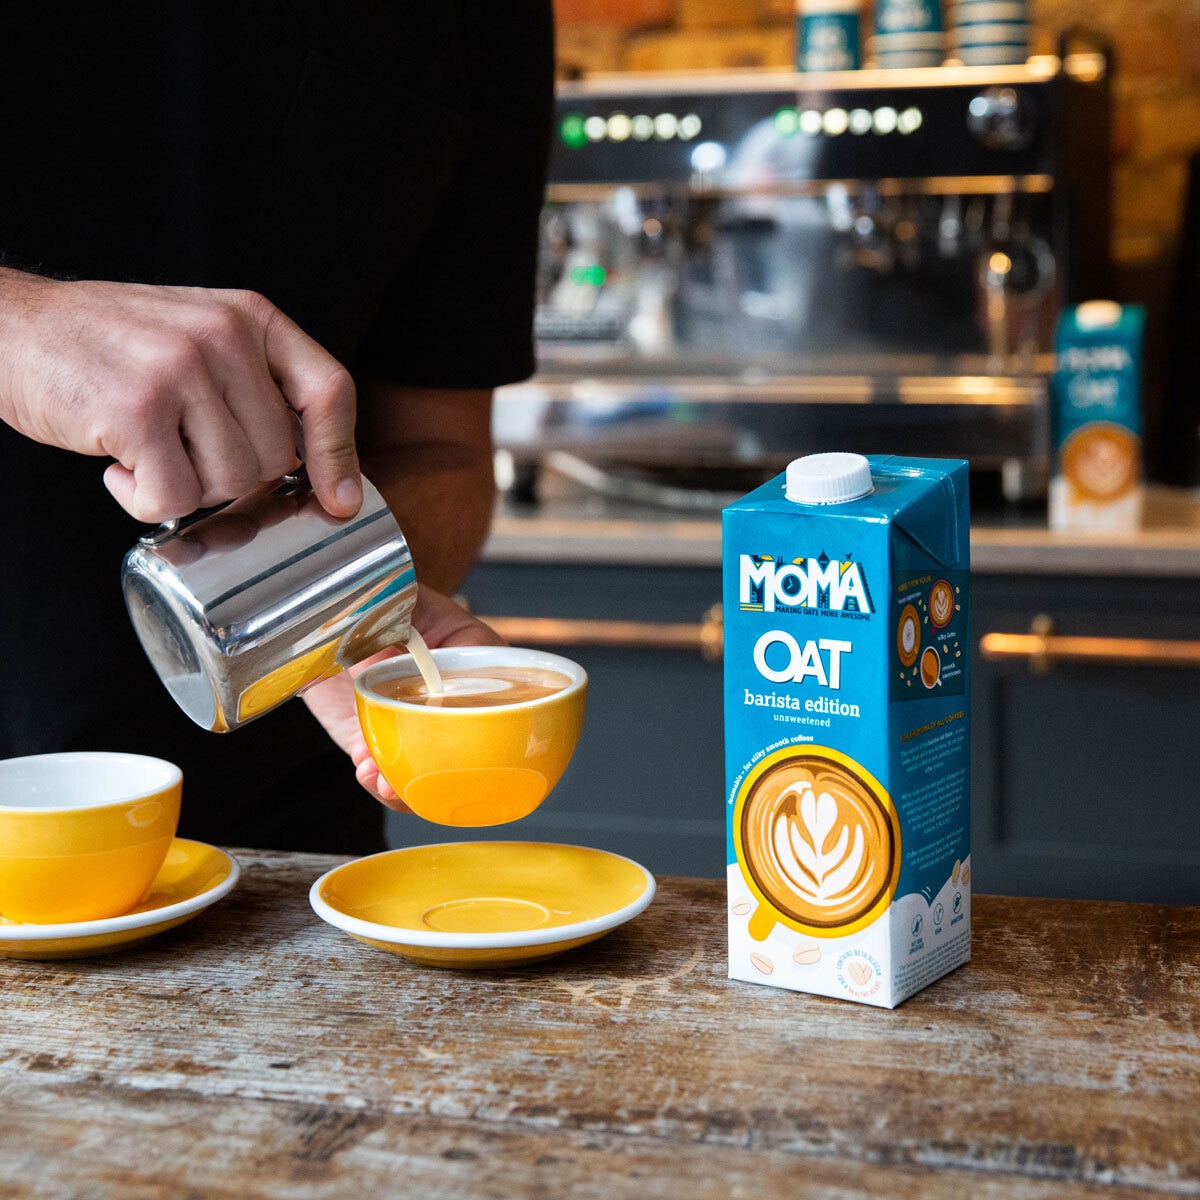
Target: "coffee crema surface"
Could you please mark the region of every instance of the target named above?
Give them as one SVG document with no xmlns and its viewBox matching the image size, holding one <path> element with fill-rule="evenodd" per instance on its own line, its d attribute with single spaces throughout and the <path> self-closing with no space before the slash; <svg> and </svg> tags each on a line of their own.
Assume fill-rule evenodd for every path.
<svg viewBox="0 0 1200 1200">
<path fill-rule="evenodd" d="M 381 681 L 374 687 L 378 695 L 386 699 L 419 706 L 468 709 L 510 706 L 544 698 L 562 691 L 571 685 L 571 679 L 563 673 L 540 667 L 508 666 L 482 666 L 441 671 L 444 694 L 432 695 L 421 675 L 415 675 Z"/>
</svg>

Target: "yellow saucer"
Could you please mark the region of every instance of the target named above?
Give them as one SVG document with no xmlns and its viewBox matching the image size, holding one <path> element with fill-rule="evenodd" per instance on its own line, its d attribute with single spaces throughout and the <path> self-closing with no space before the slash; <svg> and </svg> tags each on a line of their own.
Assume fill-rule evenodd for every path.
<svg viewBox="0 0 1200 1200">
<path fill-rule="evenodd" d="M 424 964 L 456 968 L 508 967 L 540 961 L 597 938 L 643 912 L 656 892 L 654 878 L 643 866 L 616 854 L 575 846 L 546 843 L 481 841 L 409 847 L 354 860 L 321 876 L 310 888 L 311 905 L 322 919 L 366 943 Z"/>
<path fill-rule="evenodd" d="M 146 897 L 138 905 L 116 917 L 89 921 L 42 925 L 18 923 L 0 917 L 0 956 L 22 959 L 56 959 L 85 957 L 109 953 L 178 925 L 219 900 L 234 887 L 241 872 L 236 859 L 216 847 L 187 839 L 174 839 Z"/>
</svg>

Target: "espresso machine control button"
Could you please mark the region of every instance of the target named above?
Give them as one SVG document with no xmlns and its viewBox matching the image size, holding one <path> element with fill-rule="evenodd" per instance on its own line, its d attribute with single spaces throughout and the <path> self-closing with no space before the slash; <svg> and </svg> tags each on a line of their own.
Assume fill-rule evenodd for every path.
<svg viewBox="0 0 1200 1200">
<path fill-rule="evenodd" d="M 983 146 L 990 150 L 1019 150 L 1028 145 L 1033 131 L 1028 107 L 1017 90 L 1010 87 L 992 87 L 974 96 L 969 103 L 967 121 L 969 130 Z"/>
</svg>

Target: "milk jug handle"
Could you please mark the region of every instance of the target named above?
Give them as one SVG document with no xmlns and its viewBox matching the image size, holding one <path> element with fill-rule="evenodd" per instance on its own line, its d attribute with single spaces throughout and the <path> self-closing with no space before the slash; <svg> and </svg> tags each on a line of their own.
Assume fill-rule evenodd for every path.
<svg viewBox="0 0 1200 1200">
<path fill-rule="evenodd" d="M 157 546 L 206 518 L 224 509 L 235 501 L 231 500 L 220 504 L 199 509 L 183 517 L 173 518 L 161 523 L 156 529 L 139 537 L 139 544 L 149 547 Z M 277 486 L 286 487 L 291 491 L 306 490 L 310 487 L 306 468 L 301 463 L 292 471 L 281 477 Z"/>
<path fill-rule="evenodd" d="M 151 547 L 158 545 L 207 517 L 222 510 L 235 501 L 231 500 L 217 505 L 199 509 L 187 516 L 166 520 L 155 530 L 139 538 L 140 544 Z M 294 470 L 283 475 L 279 482 L 293 490 L 310 487 L 304 462 L 305 452 L 302 418 L 300 414 L 289 406 L 288 412 L 293 428 L 293 437 L 299 463 Z"/>
</svg>

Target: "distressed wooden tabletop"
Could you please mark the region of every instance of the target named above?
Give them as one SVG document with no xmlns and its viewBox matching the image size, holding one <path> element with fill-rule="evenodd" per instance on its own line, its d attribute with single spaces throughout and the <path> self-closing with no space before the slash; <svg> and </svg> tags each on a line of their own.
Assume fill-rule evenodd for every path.
<svg viewBox="0 0 1200 1200">
<path fill-rule="evenodd" d="M 604 939 L 538 967 L 470 974 L 420 967 L 357 942 L 317 919 L 306 902 L 309 883 L 339 859 L 238 851 L 245 872 L 235 892 L 191 922 L 108 958 L 39 963 L 0 959 L 0 1196 L 13 1196 L 530 1197 L 997 1197 L 1200 1195 L 1200 909 L 975 897 L 973 961 L 892 1012 L 727 980 L 724 961 L 724 884 L 665 878 L 649 911 Z"/>
</svg>

